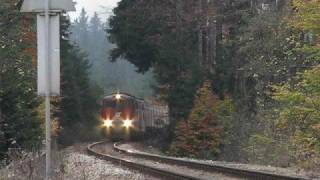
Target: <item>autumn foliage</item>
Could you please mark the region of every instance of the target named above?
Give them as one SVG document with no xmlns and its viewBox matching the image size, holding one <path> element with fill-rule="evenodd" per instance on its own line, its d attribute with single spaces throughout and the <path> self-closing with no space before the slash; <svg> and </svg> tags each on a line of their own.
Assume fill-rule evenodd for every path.
<svg viewBox="0 0 320 180">
<path fill-rule="evenodd" d="M 299 165 L 307 169 L 314 169 L 319 170 L 320 164 L 320 88 L 320 67 L 319 65 L 311 69 L 306 71 L 300 76 L 297 77 L 300 78 L 299 82 L 294 85 L 288 83 L 278 87 L 274 98 L 278 100 L 281 104 L 280 114 L 277 122 L 277 126 L 283 135 L 284 133 L 288 138 L 292 156 L 297 163 Z"/>
<path fill-rule="evenodd" d="M 195 100 L 194 106 L 187 120 L 182 122 L 178 123 L 175 133 L 176 137 L 171 147 L 172 154 L 179 156 L 200 157 L 198 158 L 216 157 L 219 152 L 222 142 L 222 135 L 223 129 L 219 124 L 217 116 L 215 112 L 215 107 L 217 107 L 219 103 L 218 97 L 213 94 L 210 82 L 206 81 L 203 85 L 203 87 L 199 89 L 198 94 Z"/>
<path fill-rule="evenodd" d="M 319 14 L 320 8 L 320 0 L 293 0 L 293 5 L 296 11 L 293 17 L 291 17 L 291 24 L 295 27 L 306 31 L 310 30 L 317 34 L 318 33 L 320 33 L 320 29 L 319 25 L 320 21 L 320 12 Z"/>
</svg>

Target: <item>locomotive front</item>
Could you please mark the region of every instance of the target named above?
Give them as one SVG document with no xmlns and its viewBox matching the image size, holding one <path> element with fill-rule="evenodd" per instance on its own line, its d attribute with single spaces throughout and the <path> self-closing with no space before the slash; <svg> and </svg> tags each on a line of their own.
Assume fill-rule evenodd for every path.
<svg viewBox="0 0 320 180">
<path fill-rule="evenodd" d="M 133 135 L 132 133 L 139 131 L 139 122 L 138 118 L 136 114 L 137 108 L 137 103 L 135 97 L 126 94 L 116 93 L 118 94 L 113 94 L 105 97 L 103 100 L 101 115 L 103 122 L 104 129 L 107 136 L 112 139 L 126 139 Z"/>
</svg>

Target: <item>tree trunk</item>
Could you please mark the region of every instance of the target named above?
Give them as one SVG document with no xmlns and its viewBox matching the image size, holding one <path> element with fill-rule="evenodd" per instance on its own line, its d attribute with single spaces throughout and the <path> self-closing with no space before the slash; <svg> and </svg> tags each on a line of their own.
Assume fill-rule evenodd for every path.
<svg viewBox="0 0 320 180">
<path fill-rule="evenodd" d="M 180 32 L 181 34 L 182 24 L 182 19 L 181 19 L 183 16 L 183 7 L 182 0 L 177 0 L 176 3 L 176 7 L 177 11 L 176 12 L 177 26 L 178 38 L 182 36 L 181 35 Z"/>
<path fill-rule="evenodd" d="M 203 15 L 202 4 L 202 0 L 198 0 L 198 53 L 199 63 L 201 67 L 203 64 L 203 28 L 202 30 L 203 23 L 202 19 Z"/>
<path fill-rule="evenodd" d="M 217 29 L 216 19 L 213 17 L 212 16 L 209 20 L 208 40 L 208 49 L 209 47 L 208 56 L 208 69 L 210 73 L 212 73 L 214 72 L 214 68 L 216 59 L 217 43 L 217 33 L 216 29 Z"/>
</svg>

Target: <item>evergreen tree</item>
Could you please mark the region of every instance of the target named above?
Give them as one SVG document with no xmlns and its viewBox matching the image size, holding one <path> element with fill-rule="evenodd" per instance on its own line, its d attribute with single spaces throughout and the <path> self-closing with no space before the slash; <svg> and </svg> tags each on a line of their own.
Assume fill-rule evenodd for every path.
<svg viewBox="0 0 320 180">
<path fill-rule="evenodd" d="M 194 27 L 196 20 L 190 16 L 185 12 L 192 12 L 192 3 L 172 2 L 165 3 L 161 1 L 138 1 L 122 0 L 114 11 L 115 15 L 110 18 L 109 39 L 118 46 L 111 51 L 111 58 L 116 61 L 119 57 L 123 57 L 136 66 L 139 72 L 145 72 L 152 68 L 158 85 L 154 86 L 157 94 L 168 102 L 170 110 L 170 128 L 167 139 L 169 143 L 172 138 L 176 123 L 181 119 L 188 117 L 197 88 L 201 83 L 205 73 L 201 73 L 197 55 L 197 43 L 196 45 L 197 38 Z"/>
<path fill-rule="evenodd" d="M 104 40 L 105 39 L 100 37 L 103 37 L 105 35 L 104 30 L 104 24 L 103 24 L 98 16 L 99 15 L 95 12 L 93 17 L 90 19 L 89 26 L 89 32 L 90 34 L 92 39 L 96 40 L 95 42 L 96 46 L 99 45 L 100 45 L 104 42 L 100 42 Z"/>
<path fill-rule="evenodd" d="M 88 31 L 89 27 L 88 26 L 88 17 L 87 13 L 83 7 L 82 9 L 79 18 L 75 20 L 75 23 L 77 26 L 76 30 L 75 28 L 76 33 L 73 33 L 76 35 L 75 39 L 77 39 L 80 46 L 88 47 L 88 35 L 89 37 Z"/>
<path fill-rule="evenodd" d="M 39 101 L 36 95 L 36 81 L 35 77 L 36 73 L 34 63 L 35 55 L 35 33 L 32 25 L 34 21 L 32 17 L 23 15 L 19 12 L 19 1 L 5 0 L 1 2 L 0 11 L 0 35 L 0 117 L 1 120 L 0 125 L 1 140 L 0 147 L 0 156 L 4 157 L 9 147 L 20 148 L 39 148 L 41 143 L 42 137 L 41 123 L 38 114 L 38 109 Z"/>
<path fill-rule="evenodd" d="M 96 88 L 91 85 L 89 78 L 89 70 L 90 66 L 86 56 L 74 44 L 70 42 L 69 37 L 70 33 L 68 29 L 70 25 L 69 21 L 64 16 L 62 22 L 61 28 L 62 26 L 61 32 L 64 38 L 61 39 L 62 75 L 62 83 L 61 98 L 56 105 L 58 109 L 55 116 L 59 119 L 59 123 L 61 127 L 61 131 L 59 135 L 59 142 L 64 145 L 68 145 L 74 142 L 88 140 L 92 139 L 98 133 L 95 129 L 99 122 L 97 118 L 98 112 L 97 95 L 99 95 Z"/>
</svg>

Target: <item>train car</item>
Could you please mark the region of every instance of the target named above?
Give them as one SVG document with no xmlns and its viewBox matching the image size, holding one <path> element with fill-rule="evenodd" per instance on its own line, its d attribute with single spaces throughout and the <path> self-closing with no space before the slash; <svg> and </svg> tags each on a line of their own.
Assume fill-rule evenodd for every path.
<svg viewBox="0 0 320 180">
<path fill-rule="evenodd" d="M 117 140 L 121 139 L 125 139 L 138 138 L 143 136 L 146 132 L 148 130 L 156 129 L 165 127 L 168 123 L 168 116 L 167 118 L 168 111 L 166 106 L 153 105 L 152 103 L 148 102 L 125 93 L 115 93 L 117 94 L 112 94 L 105 97 L 102 102 L 101 117 L 103 122 L 103 126 L 104 134 L 111 139 Z"/>
</svg>

